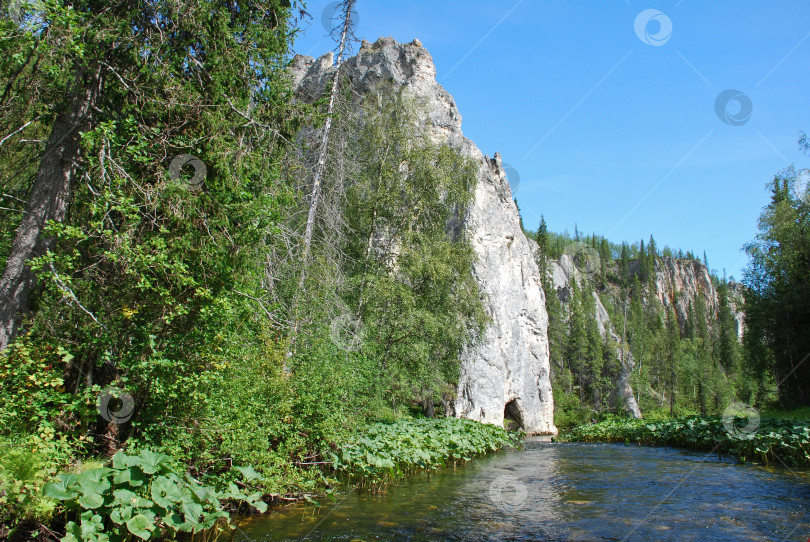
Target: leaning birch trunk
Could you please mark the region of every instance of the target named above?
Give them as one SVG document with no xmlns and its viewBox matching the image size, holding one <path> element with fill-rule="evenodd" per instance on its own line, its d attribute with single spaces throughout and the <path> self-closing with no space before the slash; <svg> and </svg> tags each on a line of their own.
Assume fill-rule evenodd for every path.
<svg viewBox="0 0 810 542">
<path fill-rule="evenodd" d="M 23 218 L 18 228 L 0 283 L 0 353 L 14 340 L 27 310 L 27 296 L 36 284 L 36 277 L 27 262 L 36 257 L 43 255 L 50 247 L 50 240 L 43 236 L 42 232 L 48 221 L 61 222 L 65 218 L 72 194 L 72 183 L 81 154 L 80 132 L 88 126 L 103 84 L 102 73 L 100 69 L 83 81 L 77 76 L 77 83 L 80 87 L 68 110 L 57 116 L 43 154 L 33 186 L 26 205 Z"/>
</svg>

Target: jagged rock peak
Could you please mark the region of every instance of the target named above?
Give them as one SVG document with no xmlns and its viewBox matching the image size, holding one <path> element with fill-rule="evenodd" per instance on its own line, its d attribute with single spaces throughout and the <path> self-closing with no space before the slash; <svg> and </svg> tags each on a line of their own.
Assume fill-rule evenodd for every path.
<svg viewBox="0 0 810 542">
<path fill-rule="evenodd" d="M 372 43 L 364 41 L 355 57 L 347 59 L 340 68 L 357 94 L 378 92 L 383 82 L 393 83 L 424 103 L 428 117 L 428 132 L 435 142 L 449 145 L 478 163 L 479 169 L 474 202 L 461 223 L 476 253 L 473 272 L 485 301 L 485 308 L 491 320 L 483 335 L 463 356 L 456 400 L 448 409 L 449 414 L 501 425 L 505 418 L 513 418 L 528 434 L 556 434 L 549 370 L 548 318 L 540 273 L 529 243 L 520 225 L 519 214 L 513 199 L 499 154 L 489 159 L 461 131 L 461 116 L 452 97 L 436 80 L 436 69 L 431 56 L 418 40 L 404 45 L 387 36 Z M 325 95 L 337 69 L 332 56 L 325 55 L 318 59 L 297 56 L 291 61 L 289 69 L 297 98 L 310 103 Z"/>
</svg>

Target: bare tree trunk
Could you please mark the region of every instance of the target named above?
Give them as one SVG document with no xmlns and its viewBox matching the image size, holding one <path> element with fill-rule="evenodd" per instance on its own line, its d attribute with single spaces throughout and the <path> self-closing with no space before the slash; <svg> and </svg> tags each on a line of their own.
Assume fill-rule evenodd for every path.
<svg viewBox="0 0 810 542">
<path fill-rule="evenodd" d="M 316 218 L 321 201 L 322 180 L 326 166 L 332 122 L 335 112 L 339 88 L 340 74 L 340 69 L 343 59 L 353 35 L 353 24 L 352 17 L 356 0 L 343 0 L 340 5 L 341 12 L 340 25 L 341 30 L 335 74 L 332 84 L 325 122 L 318 153 L 318 159 L 313 174 L 313 183 L 304 237 L 304 245 L 301 260 L 301 270 L 295 294 L 292 303 L 292 322 L 293 326 L 288 356 L 294 352 L 299 326 L 299 306 L 306 279 Z"/>
<path fill-rule="evenodd" d="M 303 285 L 306 275 L 306 267 L 309 257 L 316 216 L 320 200 L 321 181 L 325 168 L 330 134 L 336 99 L 338 94 L 340 69 L 350 36 L 352 22 L 351 17 L 356 0 L 345 0 L 342 5 L 341 36 L 336 64 L 337 67 L 332 85 L 325 124 L 323 130 L 318 159 L 313 176 L 313 185 L 304 239 L 304 250 L 302 258 L 302 270 L 299 282 L 299 290 Z"/>
<path fill-rule="evenodd" d="M 72 183 L 80 156 L 80 132 L 90 126 L 91 118 L 103 85 L 103 71 L 99 69 L 91 74 L 83 74 L 75 79 L 78 89 L 68 110 L 58 115 L 52 129 L 20 224 L 0 282 L 0 352 L 14 340 L 22 320 L 28 310 L 26 297 L 36 284 L 36 277 L 27 263 L 30 259 L 43 255 L 50 246 L 51 241 L 42 235 L 43 227 L 51 220 L 60 222 L 65 218 L 72 194 Z"/>
</svg>

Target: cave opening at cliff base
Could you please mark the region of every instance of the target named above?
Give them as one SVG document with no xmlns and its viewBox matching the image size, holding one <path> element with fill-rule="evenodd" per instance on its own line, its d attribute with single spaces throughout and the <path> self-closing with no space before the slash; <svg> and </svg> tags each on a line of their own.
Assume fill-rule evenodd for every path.
<svg viewBox="0 0 810 542">
<path fill-rule="evenodd" d="M 517 405 L 516 399 L 512 399 L 511 401 L 507 402 L 504 408 L 504 420 L 506 428 L 508 431 L 512 432 L 524 429 L 524 426 L 521 413 Z"/>
</svg>

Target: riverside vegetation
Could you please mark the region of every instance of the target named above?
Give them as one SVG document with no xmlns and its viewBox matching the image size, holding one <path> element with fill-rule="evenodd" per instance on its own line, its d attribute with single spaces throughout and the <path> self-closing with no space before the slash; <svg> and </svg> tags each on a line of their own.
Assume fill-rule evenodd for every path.
<svg viewBox="0 0 810 542">
<path fill-rule="evenodd" d="M 418 128 L 425 115 L 420 104 L 393 91 L 351 105 L 348 88 L 338 93 L 330 147 L 323 147 L 324 108 L 294 102 L 285 68 L 304 5 L 281 0 L 108 2 L 89 1 L 28 4 L 1 2 L 0 32 L 1 134 L 0 255 L 6 262 L 0 293 L 11 301 L 0 310 L 0 537 L 93 540 L 172 537 L 183 532 L 212 537 L 228 530 L 229 510 L 264 510 L 265 503 L 299 499 L 334 490 L 340 477 L 375 490 L 410 472 L 456 463 L 514 443 L 503 429 L 457 420 L 408 420 L 428 414 L 454 390 L 460 354 L 487 321 L 471 271 L 472 249 L 464 235 L 447 236 L 444 224 L 467 211 L 476 181 L 477 166 L 447 147 L 432 143 Z M 305 239 L 307 209 L 312 205 L 311 158 L 328 148 L 311 239 Z"/>
<path fill-rule="evenodd" d="M 772 418 L 763 418 L 755 424 L 747 419 L 723 419 L 718 416 L 705 417 L 691 416 L 683 418 L 651 420 L 634 420 L 610 417 L 598 423 L 579 426 L 564 435 L 565 440 L 588 442 L 621 442 L 660 446 L 674 446 L 713 453 L 734 455 L 741 462 L 757 460 L 778 465 L 810 467 L 810 424 L 807 420 Z M 726 427 L 730 423 L 737 423 L 737 429 Z M 750 433 L 745 427 L 750 424 Z"/>
<path fill-rule="evenodd" d="M 456 388 L 460 355 L 488 323 L 471 270 L 474 255 L 468 238 L 445 227 L 468 211 L 477 178 L 476 164 L 419 131 L 427 116 L 419 101 L 385 89 L 355 102 L 350 88 L 339 92 L 328 120 L 323 99 L 311 107 L 294 100 L 285 69 L 305 5 L 283 0 L 113 2 L 98 0 L 28 4 L 2 0 L 0 24 L 0 257 L 5 262 L 0 295 L 0 411 L 0 537 L 70 540 L 157 539 L 186 533 L 213 538 L 230 530 L 230 511 L 265 510 L 265 504 L 329 493 L 341 480 L 376 490 L 413 471 L 439 468 L 515 444 L 515 438 L 501 428 L 434 416 Z M 624 273 L 624 262 L 656 255 L 654 248 L 606 245 L 604 279 L 613 272 L 629 298 L 630 344 L 645 369 L 633 377 L 675 397 L 673 413 L 721 405 L 726 384 L 755 403 L 804 401 L 809 366 L 789 373 L 805 337 L 775 309 L 787 301 L 803 310 L 807 283 L 806 204 L 792 195 L 788 174 L 775 184 L 773 211 L 762 219 L 762 236 L 751 247 L 751 332 L 744 347 L 728 344 L 725 324 L 704 326 L 698 306 L 691 335 L 678 337 L 670 317 L 650 318 L 636 301 L 645 286 Z M 563 427 L 604 413 L 606 383 L 616 369 L 594 337 L 584 298 L 576 326 L 551 307 L 552 354 L 566 371 L 556 372 L 555 393 Z M 312 165 L 323 150 L 325 168 L 317 199 L 313 193 Z M 687 394 L 686 376 L 708 382 L 702 393 Z M 322 135 L 330 120 L 334 123 L 328 148 Z M 788 343 L 768 330 L 791 332 Z M 339 9 L 351 14 L 353 2 L 343 1 Z M 343 16 L 344 37 L 352 18 Z"/>
</svg>

